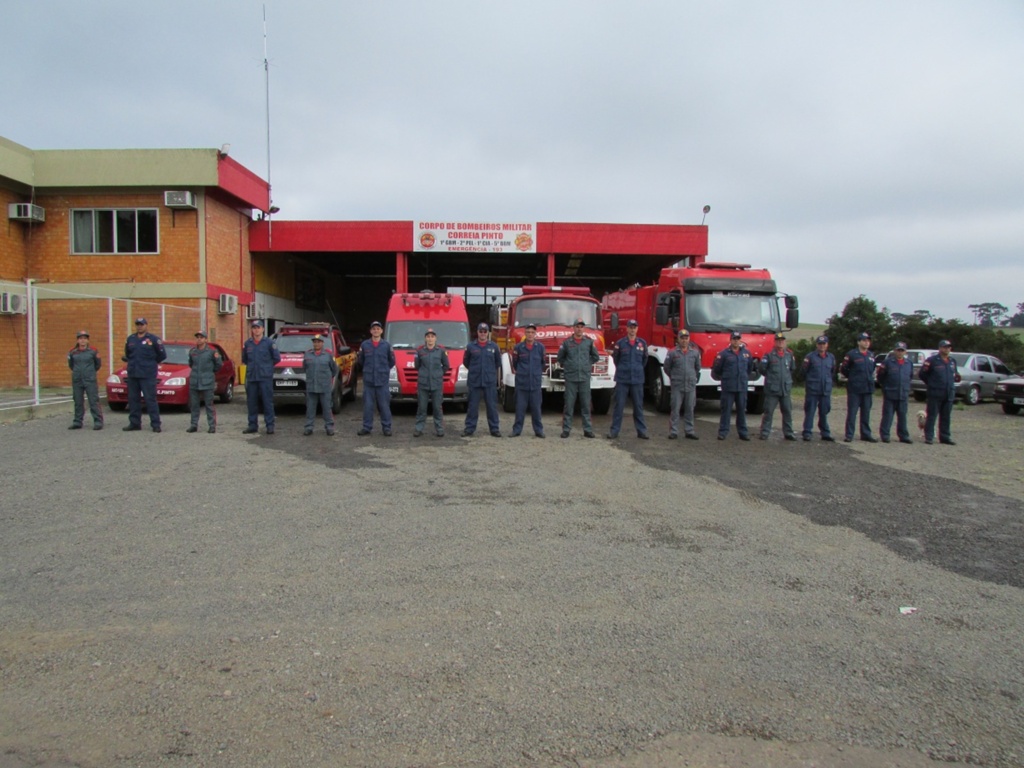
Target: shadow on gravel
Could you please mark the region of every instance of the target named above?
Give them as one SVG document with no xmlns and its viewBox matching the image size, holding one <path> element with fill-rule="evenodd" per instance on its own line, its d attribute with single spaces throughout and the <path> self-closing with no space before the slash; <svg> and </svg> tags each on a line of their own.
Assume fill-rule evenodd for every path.
<svg viewBox="0 0 1024 768">
<path fill-rule="evenodd" d="M 616 445 L 650 467 L 712 478 L 726 486 L 755 495 L 821 525 L 839 525 L 855 530 L 910 560 L 923 560 L 948 571 L 990 582 L 1024 588 L 1024 504 L 960 482 L 918 474 L 862 462 L 845 446 L 818 442 L 784 443 L 776 437 L 766 442 L 741 443 L 732 434 L 727 441 L 710 440 L 694 443 L 681 440 L 668 445 L 621 439 Z"/>
</svg>

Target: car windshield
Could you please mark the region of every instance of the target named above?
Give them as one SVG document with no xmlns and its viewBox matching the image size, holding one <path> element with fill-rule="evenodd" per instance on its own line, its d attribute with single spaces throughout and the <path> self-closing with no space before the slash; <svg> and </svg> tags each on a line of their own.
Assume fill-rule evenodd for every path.
<svg viewBox="0 0 1024 768">
<path fill-rule="evenodd" d="M 717 292 L 712 293 L 686 294 L 685 303 L 686 327 L 693 331 L 715 331 L 736 330 L 750 332 L 774 332 L 780 330 L 780 323 L 777 304 L 775 296 Z"/>
<path fill-rule="evenodd" d="M 280 353 L 303 353 L 312 348 L 312 334 L 285 334 L 276 337 L 275 342 Z M 333 345 L 329 336 L 325 338 L 324 348 L 326 351 L 333 352 Z"/>
<path fill-rule="evenodd" d="M 467 347 L 469 339 L 469 328 L 467 322 L 447 321 L 434 322 L 418 321 L 396 321 L 388 322 L 385 337 L 394 349 L 415 349 L 424 343 L 424 337 L 427 329 L 431 328 L 437 333 L 437 343 L 447 349 L 456 350 L 462 350 Z"/>
<path fill-rule="evenodd" d="M 515 326 L 520 327 L 533 323 L 539 326 L 550 325 L 573 326 L 580 317 L 586 322 L 588 328 L 600 328 L 599 305 L 593 302 L 576 299 L 565 299 L 539 298 L 522 300 L 517 304 Z"/>
<path fill-rule="evenodd" d="M 167 364 L 188 365 L 188 353 L 192 346 L 181 344 L 165 344 L 166 358 L 164 362 Z"/>
</svg>

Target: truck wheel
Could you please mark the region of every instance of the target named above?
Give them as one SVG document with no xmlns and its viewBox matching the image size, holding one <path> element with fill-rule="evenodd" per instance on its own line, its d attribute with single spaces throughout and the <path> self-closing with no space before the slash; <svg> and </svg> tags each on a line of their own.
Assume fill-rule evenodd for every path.
<svg viewBox="0 0 1024 768">
<path fill-rule="evenodd" d="M 924 402 L 926 399 L 926 393 L 915 392 L 914 397 L 915 401 L 920 402 Z"/>
<path fill-rule="evenodd" d="M 650 366 L 647 373 L 651 378 L 651 389 L 652 397 L 657 411 L 663 413 L 668 413 L 671 409 L 671 392 L 670 388 L 664 384 L 661 366 Z"/>
<path fill-rule="evenodd" d="M 233 398 L 233 392 L 234 386 L 232 381 L 229 381 L 226 386 L 224 391 L 219 398 L 220 402 L 225 404 L 231 402 Z"/>
<path fill-rule="evenodd" d="M 502 404 L 504 412 L 509 413 L 515 413 L 515 388 L 506 384 L 502 391 Z"/>
<path fill-rule="evenodd" d="M 113 411 L 125 411 L 127 408 L 127 403 L 121 402 L 108 402 L 108 407 Z"/>
<path fill-rule="evenodd" d="M 765 407 L 765 394 L 763 389 L 757 390 L 752 394 L 748 395 L 747 402 L 747 406 L 746 410 L 748 414 L 755 415 L 763 414 Z"/>
<path fill-rule="evenodd" d="M 613 389 L 600 389 L 592 391 L 592 413 L 599 415 L 605 415 L 610 411 Z"/>
<path fill-rule="evenodd" d="M 968 405 L 977 405 L 981 400 L 980 388 L 976 386 L 970 386 L 964 396 L 964 402 Z"/>
<path fill-rule="evenodd" d="M 341 411 L 343 399 L 341 383 L 339 382 L 332 392 L 331 407 L 332 414 L 337 414 Z"/>
</svg>

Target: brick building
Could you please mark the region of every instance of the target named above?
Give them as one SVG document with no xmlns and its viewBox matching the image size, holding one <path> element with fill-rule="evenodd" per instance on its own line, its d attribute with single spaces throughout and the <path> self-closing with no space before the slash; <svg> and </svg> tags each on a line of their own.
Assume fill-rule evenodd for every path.
<svg viewBox="0 0 1024 768">
<path fill-rule="evenodd" d="M 0 388 L 31 385 L 33 340 L 39 356 L 39 379 L 42 386 L 65 385 L 68 377 L 63 355 L 74 343 L 75 329 L 86 328 L 105 359 L 105 374 L 117 360 L 135 316 L 147 316 L 152 330 L 167 338 L 189 339 L 200 326 L 228 349 L 239 350 L 245 331 L 245 309 L 254 298 L 255 280 L 248 235 L 254 212 L 265 212 L 269 206 L 268 183 L 215 149 L 105 150 L 32 150 L 0 137 L 0 212 L 6 213 L 0 233 L 0 288 L 5 304 L 0 307 L 0 367 Z M 35 312 L 26 312 L 25 304 L 35 294 Z"/>
</svg>

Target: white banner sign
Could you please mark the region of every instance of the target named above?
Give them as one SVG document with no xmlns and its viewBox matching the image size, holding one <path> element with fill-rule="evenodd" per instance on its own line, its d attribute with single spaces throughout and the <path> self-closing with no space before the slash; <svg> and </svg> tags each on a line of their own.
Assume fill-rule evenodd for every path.
<svg viewBox="0 0 1024 768">
<path fill-rule="evenodd" d="M 494 253 L 536 253 L 536 223 L 458 222 L 415 221 L 414 226 L 414 252 L 471 252 Z"/>
</svg>

